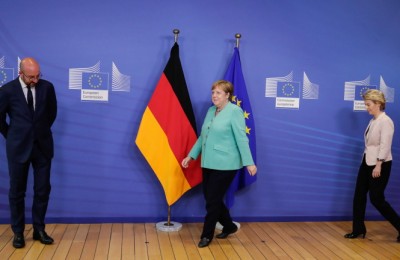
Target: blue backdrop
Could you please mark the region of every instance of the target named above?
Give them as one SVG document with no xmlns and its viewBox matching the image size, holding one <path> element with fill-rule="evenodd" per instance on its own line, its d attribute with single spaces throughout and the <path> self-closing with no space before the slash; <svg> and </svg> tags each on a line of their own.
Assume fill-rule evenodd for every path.
<svg viewBox="0 0 400 260">
<path fill-rule="evenodd" d="M 59 115 L 53 128 L 56 153 L 53 163 L 51 199 L 47 216 L 49 221 L 86 222 L 116 221 L 137 222 L 165 220 L 167 213 L 167 205 L 160 183 L 134 143 L 141 117 L 166 63 L 173 43 L 172 29 L 178 28 L 181 59 L 199 129 L 210 102 L 210 87 L 214 81 L 223 77 L 233 53 L 235 42 L 234 33 L 241 33 L 240 50 L 243 71 L 254 114 L 257 135 L 258 179 L 254 184 L 238 193 L 231 213 L 236 220 L 325 220 L 350 219 L 355 180 L 363 149 L 363 134 L 370 118 L 367 112 L 354 111 L 359 85 L 384 89 L 392 100 L 387 105 L 387 112 L 397 125 L 393 146 L 394 164 L 386 196 L 396 210 L 400 212 L 399 139 L 399 122 L 400 47 L 400 2 L 396 0 L 349 1 L 345 0 L 311 1 L 282 0 L 226 1 L 132 1 L 126 0 L 104 1 L 33 1 L 15 0 L 2 3 L 0 11 L 0 71 L 0 84 L 18 73 L 18 59 L 33 55 L 40 63 L 43 76 L 55 84 L 59 106 Z M 172 208 L 172 221 L 202 221 L 205 211 L 201 190 L 199 186 L 186 193 Z M 3 137 L 0 144 L 0 221 L 8 224 L 8 174 Z M 89 86 L 82 78 L 84 73 L 100 73 L 104 76 L 100 88 L 109 97 L 102 100 L 95 95 L 84 102 L 82 91 Z M 281 82 L 292 82 L 297 97 L 282 102 L 297 102 L 298 108 L 279 107 Z M 29 216 L 32 194 L 32 175 L 27 194 L 27 211 Z M 369 206 L 367 214 L 371 218 L 377 218 L 378 212 Z"/>
</svg>

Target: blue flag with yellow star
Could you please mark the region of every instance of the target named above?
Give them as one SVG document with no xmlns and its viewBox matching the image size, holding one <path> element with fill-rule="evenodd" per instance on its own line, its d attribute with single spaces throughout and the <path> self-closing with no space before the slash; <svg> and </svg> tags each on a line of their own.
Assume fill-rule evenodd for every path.
<svg viewBox="0 0 400 260">
<path fill-rule="evenodd" d="M 234 88 L 234 100 L 231 102 L 241 107 L 244 113 L 245 120 L 246 124 L 246 132 L 249 139 L 249 143 L 253 158 L 253 159 L 256 164 L 256 151 L 255 134 L 254 119 L 252 111 L 250 102 L 248 96 L 246 86 L 243 75 L 242 71 L 240 58 L 239 51 L 237 47 L 235 47 L 233 56 L 224 77 L 225 80 L 229 81 L 233 84 Z M 247 171 L 246 167 L 241 168 L 236 175 L 236 176 L 228 190 L 226 194 L 226 205 L 229 209 L 233 206 L 234 202 L 234 193 L 239 190 L 247 186 L 256 181 L 256 176 L 251 176 Z"/>
</svg>

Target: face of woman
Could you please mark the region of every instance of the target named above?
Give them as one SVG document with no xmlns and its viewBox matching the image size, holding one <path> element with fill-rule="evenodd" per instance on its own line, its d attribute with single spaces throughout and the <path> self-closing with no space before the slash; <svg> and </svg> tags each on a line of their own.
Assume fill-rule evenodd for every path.
<svg viewBox="0 0 400 260">
<path fill-rule="evenodd" d="M 365 100 L 364 102 L 367 110 L 369 114 L 374 116 L 378 115 L 381 111 L 380 110 L 380 104 L 378 103 L 374 103 L 373 101 L 369 100 Z"/>
<path fill-rule="evenodd" d="M 226 105 L 228 101 L 229 95 L 229 93 L 225 93 L 221 88 L 217 86 L 212 91 L 212 101 L 215 106 L 219 108 L 220 108 Z"/>
</svg>

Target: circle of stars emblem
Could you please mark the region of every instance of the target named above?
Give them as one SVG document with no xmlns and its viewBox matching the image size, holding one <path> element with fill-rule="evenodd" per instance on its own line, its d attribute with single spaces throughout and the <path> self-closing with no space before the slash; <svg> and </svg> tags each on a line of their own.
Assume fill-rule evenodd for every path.
<svg viewBox="0 0 400 260">
<path fill-rule="evenodd" d="M 96 74 L 93 74 L 89 76 L 88 83 L 90 87 L 96 89 L 96 88 L 100 88 L 102 85 L 102 77 L 101 79 L 100 75 Z"/>
<path fill-rule="evenodd" d="M 284 85 L 283 85 L 282 89 L 282 93 L 283 95 L 289 97 L 287 96 L 292 96 L 294 93 L 295 92 L 294 87 L 292 84 L 288 83 Z"/>
</svg>

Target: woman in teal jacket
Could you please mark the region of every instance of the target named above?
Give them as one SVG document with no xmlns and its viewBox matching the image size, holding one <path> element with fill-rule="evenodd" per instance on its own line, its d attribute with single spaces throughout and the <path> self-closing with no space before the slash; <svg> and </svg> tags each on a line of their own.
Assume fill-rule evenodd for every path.
<svg viewBox="0 0 400 260">
<path fill-rule="evenodd" d="M 219 80 L 212 85 L 212 101 L 214 106 L 210 107 L 207 113 L 201 130 L 201 134 L 197 141 L 192 148 L 189 154 L 182 162 L 182 166 L 187 168 L 191 160 L 196 160 L 201 152 L 201 166 L 203 170 L 203 191 L 206 202 L 206 215 L 200 242 L 197 246 L 202 247 L 208 246 L 213 239 L 216 223 L 219 222 L 223 225 L 223 231 L 215 237 L 222 239 L 237 231 L 237 227 L 232 220 L 228 210 L 223 201 L 226 192 L 234 178 L 237 171 L 246 165 L 249 175 L 256 175 L 257 169 L 252 158 L 247 136 L 245 130 L 246 126 L 243 111 L 239 106 L 235 105 L 230 102 L 233 96 L 233 86 L 230 82 L 223 80 Z"/>
</svg>

